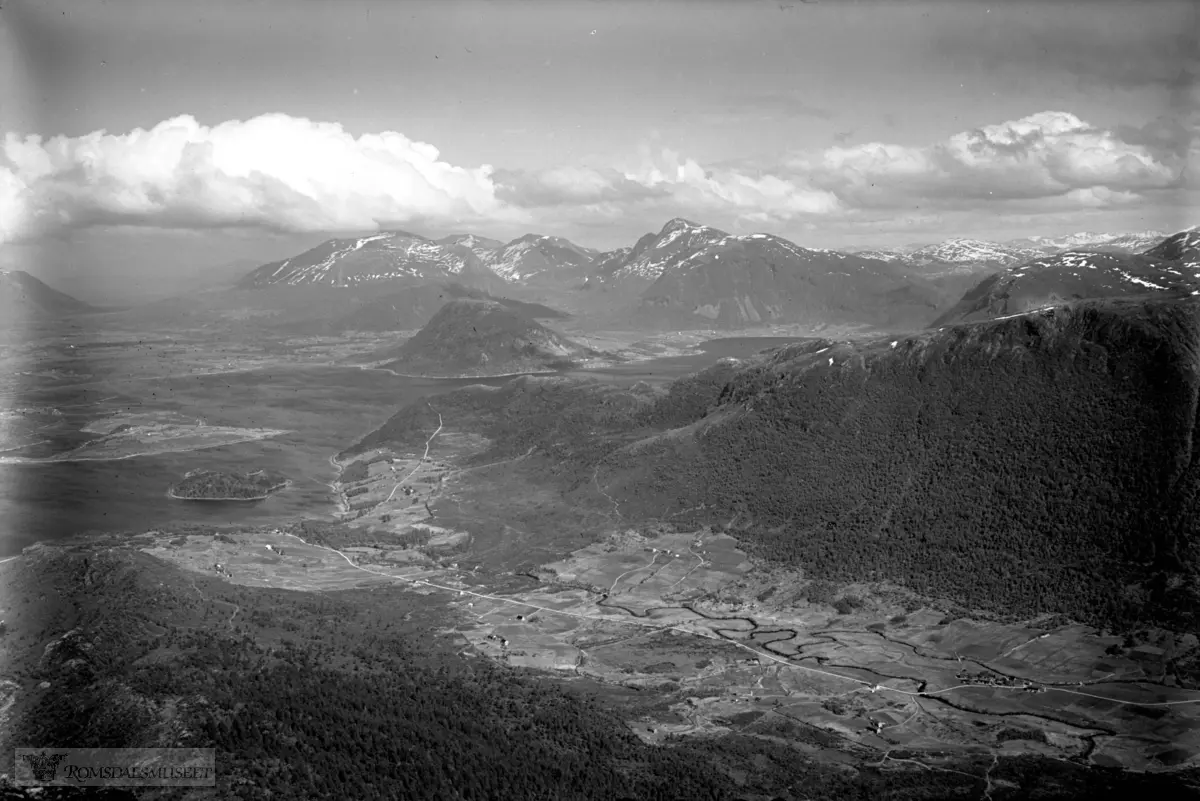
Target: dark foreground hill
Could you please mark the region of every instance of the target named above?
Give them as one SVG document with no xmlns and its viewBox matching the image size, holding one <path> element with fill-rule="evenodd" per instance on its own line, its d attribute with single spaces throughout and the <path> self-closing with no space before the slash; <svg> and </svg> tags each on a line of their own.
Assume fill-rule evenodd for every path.
<svg viewBox="0 0 1200 801">
<path fill-rule="evenodd" d="M 666 519 L 685 527 L 716 525 L 730 531 L 763 558 L 804 568 L 811 575 L 844 580 L 888 580 L 919 592 L 1005 615 L 1060 612 L 1101 626 L 1155 622 L 1195 629 L 1200 623 L 1196 546 L 1200 531 L 1200 438 L 1195 437 L 1200 403 L 1200 300 L 1076 304 L 1041 314 L 859 344 L 813 341 L 779 349 L 740 365 L 728 362 L 674 384 L 659 397 L 568 379 L 518 379 L 497 390 L 474 388 L 439 397 L 437 410 L 457 425 L 475 428 L 496 442 L 494 456 L 523 454 L 532 446 L 546 459 L 548 480 L 584 504 L 602 487 L 628 521 Z M 351 451 L 386 442 L 419 441 L 428 436 L 431 412 L 419 405 L 401 411 Z"/>
<path fill-rule="evenodd" d="M 642 742 L 625 723 L 650 693 L 607 692 L 593 683 L 555 681 L 480 659 L 458 657 L 463 643 L 448 633 L 455 621 L 422 594 L 390 585 L 317 594 L 230 584 L 210 574 L 187 572 L 138 551 L 149 538 L 125 533 L 81 546 L 33 547 L 19 560 L 0 566 L 7 622 L 0 643 L 0 662 L 20 686 L 0 737 L 0 746 L 10 755 L 14 747 L 195 747 L 216 749 L 216 786 L 186 796 L 209 799 L 559 799 L 575 801 L 757 801 L 800 797 L 824 801 L 888 798 L 905 801 L 979 797 L 992 786 L 995 798 L 1095 799 L 1184 797 L 1196 773 L 1164 775 L 1096 769 L 1031 755 L 985 755 L 939 760 L 942 770 L 898 770 L 871 764 L 854 769 L 810 756 L 832 737 L 796 725 L 775 738 L 728 732 L 653 745 Z M 10 787 L 0 778 L 0 799 L 177 798 L 173 791 Z M 193 536 L 225 536 L 218 532 L 192 531 Z"/>
<path fill-rule="evenodd" d="M 404 374 L 434 376 L 469 376 L 503 375 L 559 369 L 591 354 L 589 350 L 563 337 L 503 304 L 492 300 L 456 299 L 444 304 L 428 323 L 409 340 L 376 356 L 385 368 Z"/>
</svg>

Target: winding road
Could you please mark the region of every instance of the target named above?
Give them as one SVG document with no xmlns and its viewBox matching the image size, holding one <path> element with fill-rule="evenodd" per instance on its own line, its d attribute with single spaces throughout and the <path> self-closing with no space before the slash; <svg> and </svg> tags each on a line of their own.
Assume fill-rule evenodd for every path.
<svg viewBox="0 0 1200 801">
<path fill-rule="evenodd" d="M 389 496 L 385 499 L 384 504 L 389 503 L 397 490 L 415 474 L 428 457 L 431 444 L 433 440 L 442 430 L 443 426 L 443 422 L 441 414 L 436 412 L 431 405 L 427 403 L 432 411 L 438 414 L 439 423 L 437 428 L 426 441 L 424 452 L 421 458 L 411 471 L 394 486 Z"/>
</svg>

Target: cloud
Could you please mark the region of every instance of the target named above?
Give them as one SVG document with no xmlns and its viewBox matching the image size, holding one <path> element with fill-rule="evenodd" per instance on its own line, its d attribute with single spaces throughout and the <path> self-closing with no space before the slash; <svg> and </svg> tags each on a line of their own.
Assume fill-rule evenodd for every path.
<svg viewBox="0 0 1200 801">
<path fill-rule="evenodd" d="M 708 219 L 757 222 L 790 221 L 837 212 L 839 199 L 830 192 L 817 189 L 798 179 L 784 178 L 735 162 L 708 168 L 670 149 L 652 150 L 646 145 L 638 162 L 618 169 L 564 167 L 540 171 L 496 170 L 497 196 L 524 209 L 535 210 L 539 223 L 586 227 L 605 225 L 625 219 L 651 221 L 683 214 Z"/>
<path fill-rule="evenodd" d="M 493 176 L 497 187 L 497 198 L 527 208 L 577 204 L 581 205 L 620 202 L 629 203 L 666 195 L 664 191 L 633 180 L 614 169 L 600 169 L 567 166 L 538 171 L 527 171 L 498 169 Z"/>
<path fill-rule="evenodd" d="M 923 203 L 948 205 L 1051 198 L 1077 198 L 1091 206 L 1100 198 L 1127 198 L 1130 194 L 1167 189 L 1179 185 L 1185 159 L 1147 143 L 1144 131 L 1130 143 L 1113 131 L 1099 129 L 1066 112 L 1047 111 L 1016 120 L 965 131 L 923 148 L 878 142 L 829 148 L 816 154 L 800 153 L 787 162 L 787 169 L 835 195 L 848 207 L 865 208 L 907 207 Z"/>
<path fill-rule="evenodd" d="M 0 242 L 93 225 L 122 224 L 167 227 L 257 227 L 282 231 L 371 230 L 384 221 L 521 219 L 521 215 L 497 197 L 490 165 L 466 169 L 443 162 L 436 148 L 392 131 L 354 137 L 338 125 L 271 113 L 245 121 L 231 121 L 207 128 L 188 115 L 166 120 L 151 129 L 115 135 L 100 131 L 74 138 L 6 135 L 0 162 Z"/>
<path fill-rule="evenodd" d="M 706 164 L 670 149 L 644 145 L 637 159 L 610 167 L 563 166 L 542 170 L 455 166 L 444 161 L 435 147 L 394 132 L 353 136 L 338 125 L 274 114 L 207 127 L 186 116 L 117 136 L 101 131 L 74 138 L 5 137 L 0 162 L 0 241 L 19 241 L 90 226 L 150 226 L 175 229 L 252 228 L 283 232 L 363 231 L 396 225 L 422 230 L 504 231 L 533 226 L 549 231 L 604 226 L 653 226 L 656 220 L 683 215 L 734 228 L 745 225 L 798 229 L 817 222 L 824 226 L 908 215 L 968 212 L 1007 215 L 1126 209 L 1186 201 L 1200 185 L 1200 150 L 1190 128 L 1169 116 L 1140 125 L 1102 129 L 1064 111 L 1044 111 L 1023 118 L 974 128 L 922 146 L 879 141 L 853 144 L 848 136 L 834 146 L 794 153 L 767 164 L 747 158 Z"/>
<path fill-rule="evenodd" d="M 752 214 L 784 219 L 807 215 L 828 214 L 839 210 L 839 200 L 833 193 L 811 186 L 802 176 L 782 177 L 767 171 L 751 174 L 741 169 L 716 167 L 706 169 L 694 160 L 669 149 L 664 149 L 656 154 L 644 153 L 642 163 L 626 173 L 631 179 L 664 192 L 677 207 L 690 212 L 708 212 L 742 216 Z"/>
</svg>

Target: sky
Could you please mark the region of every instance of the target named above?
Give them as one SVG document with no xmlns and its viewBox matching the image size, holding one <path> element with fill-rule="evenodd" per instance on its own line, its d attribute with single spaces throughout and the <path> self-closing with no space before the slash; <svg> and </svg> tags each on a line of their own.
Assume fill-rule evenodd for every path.
<svg viewBox="0 0 1200 801">
<path fill-rule="evenodd" d="M 1093 2 L 649 0 L 311 0 L 6 0 L 0 13 L 0 266 L 90 283 L 94 292 L 150 291 L 183 276 L 286 257 L 335 234 L 398 228 L 431 236 L 466 231 L 508 240 L 531 231 L 603 249 L 627 245 L 677 215 L 738 233 L 771 232 L 811 247 L 854 248 L 929 242 L 957 236 L 997 239 L 1087 231 L 1178 230 L 1200 222 L 1200 43 L 1200 4 L 1192 2 Z"/>
</svg>

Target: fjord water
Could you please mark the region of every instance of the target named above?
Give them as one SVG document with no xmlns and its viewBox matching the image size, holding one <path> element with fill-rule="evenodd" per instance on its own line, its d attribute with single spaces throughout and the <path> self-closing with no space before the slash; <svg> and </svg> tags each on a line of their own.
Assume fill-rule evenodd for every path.
<svg viewBox="0 0 1200 801">
<path fill-rule="evenodd" d="M 50 435 L 52 451 L 68 450 L 89 438 L 78 431 L 83 425 L 124 412 L 172 412 L 216 425 L 285 429 L 290 432 L 278 437 L 199 450 L 102 461 L 0 464 L 0 559 L 16 553 L 33 542 L 58 539 L 89 531 L 140 531 L 182 522 L 214 525 L 275 523 L 297 518 L 331 516 L 335 501 L 329 486 L 336 474 L 329 457 L 385 421 L 395 410 L 424 396 L 432 397 L 469 384 L 499 385 L 510 379 L 429 379 L 398 376 L 385 371 L 345 368 L 288 366 L 262 370 L 157 379 L 123 386 L 119 393 L 93 386 L 79 393 L 84 400 L 66 413 L 62 429 Z M 779 338 L 737 338 L 705 342 L 690 354 L 571 374 L 624 383 L 666 381 L 700 369 L 725 356 L 741 357 L 794 340 Z M 287 476 L 293 484 L 283 491 L 256 502 L 183 501 L 167 498 L 167 488 L 195 468 L 235 472 L 264 469 Z M 59 395 L 32 387 L 21 401 L 27 405 L 65 405 Z"/>
<path fill-rule="evenodd" d="M 688 354 L 622 364 L 570 373 L 577 376 L 598 378 L 623 385 L 644 381 L 652 384 L 668 381 L 705 368 L 724 358 L 745 358 L 766 349 L 778 347 L 803 340 L 795 337 L 732 337 L 709 340 L 698 344 Z"/>
<path fill-rule="evenodd" d="M 206 424 L 281 429 L 290 432 L 274 438 L 198 450 L 101 461 L 0 464 L 0 520 L 4 520 L 4 536 L 0 538 L 0 559 L 36 541 L 57 539 L 88 531 L 139 531 L 179 522 L 213 524 L 252 523 L 331 514 L 334 502 L 329 485 L 336 475 L 330 456 L 382 422 L 398 408 L 421 397 L 439 394 L 474 381 L 401 378 L 382 371 L 350 368 L 287 368 L 162 379 L 145 383 L 137 403 L 131 404 L 128 387 L 123 395 L 73 410 L 63 431 L 54 436 L 56 450 L 65 450 L 80 442 L 79 426 L 118 413 L 167 411 L 206 420 Z M 237 472 L 265 469 L 280 473 L 292 481 L 292 486 L 260 502 L 182 501 L 166 497 L 167 488 L 195 468 Z M 37 393 L 30 393 L 24 403 L 38 403 Z"/>
</svg>

